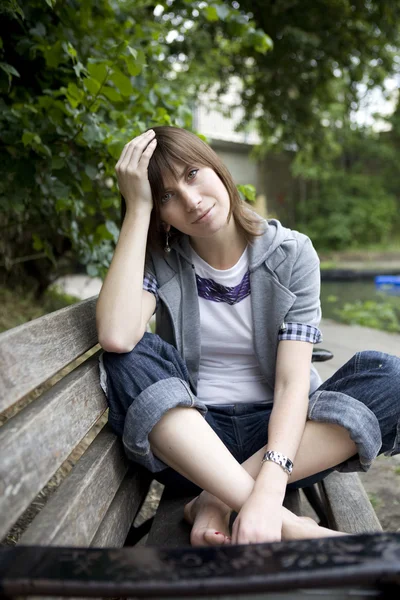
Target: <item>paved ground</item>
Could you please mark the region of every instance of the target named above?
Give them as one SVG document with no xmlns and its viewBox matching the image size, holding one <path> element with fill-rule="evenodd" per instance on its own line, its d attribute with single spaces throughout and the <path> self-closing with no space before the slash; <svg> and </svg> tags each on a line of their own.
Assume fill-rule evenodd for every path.
<svg viewBox="0 0 400 600">
<path fill-rule="evenodd" d="M 331 320 L 322 319 L 321 328 L 323 335 L 323 341 L 319 346 L 330 350 L 334 355 L 333 359 L 324 363 L 320 363 L 316 365 L 320 374 L 323 379 L 330 377 L 335 371 L 352 357 L 355 352 L 365 350 L 376 350 L 396 355 L 400 357 L 400 335 L 360 326 L 354 325 L 350 326 L 338 323 Z"/>
</svg>

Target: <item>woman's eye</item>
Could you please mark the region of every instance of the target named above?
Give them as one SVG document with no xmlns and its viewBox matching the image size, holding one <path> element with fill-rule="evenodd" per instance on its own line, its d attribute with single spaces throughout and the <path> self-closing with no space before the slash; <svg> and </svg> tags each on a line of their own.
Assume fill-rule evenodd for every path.
<svg viewBox="0 0 400 600">
<path fill-rule="evenodd" d="M 165 194 L 161 197 L 161 202 L 162 204 L 166 203 L 169 199 L 170 195 L 170 192 L 169 192 Z"/>
<path fill-rule="evenodd" d="M 195 175 L 193 175 L 191 178 L 191 174 L 193 173 L 196 174 L 198 171 L 198 169 L 192 169 L 188 174 L 188 178 L 191 179 L 193 179 Z"/>
</svg>

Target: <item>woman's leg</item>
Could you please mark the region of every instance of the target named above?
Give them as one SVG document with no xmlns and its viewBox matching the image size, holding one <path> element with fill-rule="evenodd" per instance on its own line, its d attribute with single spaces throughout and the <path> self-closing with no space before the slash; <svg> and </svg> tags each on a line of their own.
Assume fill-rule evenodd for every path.
<svg viewBox="0 0 400 600">
<path fill-rule="evenodd" d="M 339 471 L 367 470 L 372 458 L 382 452 L 393 454 L 400 452 L 400 359 L 394 356 L 375 352 L 367 351 L 358 353 L 321 386 L 311 397 L 309 416 L 320 421 L 308 421 L 296 456 L 294 469 L 289 482 L 294 483 L 331 467 L 340 465 Z M 254 479 L 258 475 L 264 446 L 242 465 Z M 196 508 L 196 513 L 208 513 L 207 501 L 216 502 L 206 493 L 202 493 L 199 501 L 190 503 L 187 510 L 192 519 Z"/>
<path fill-rule="evenodd" d="M 215 523 L 220 522 L 225 529 L 222 533 L 227 536 L 226 524 L 230 509 L 238 512 L 251 493 L 257 475 L 261 466 L 263 448 L 242 465 L 237 462 L 216 434 L 197 411 L 183 408 L 177 408 L 169 411 L 155 426 L 149 436 L 150 444 L 155 455 L 162 461 L 206 491 L 202 493 L 199 501 L 192 501 L 185 510 L 185 517 L 193 521 L 193 529 L 191 539 L 193 545 L 204 545 L 214 543 L 224 543 L 225 538 L 215 538 Z M 320 428 L 312 427 L 303 438 L 296 460 L 298 465 L 296 478 L 299 479 L 330 467 L 355 453 L 354 445 L 347 441 L 348 434 L 337 427 L 321 424 Z M 339 533 L 318 526 L 310 521 L 299 518 L 283 507 L 283 539 L 294 539 L 335 535 Z M 315 443 L 324 445 L 327 441 L 334 444 L 336 455 L 332 457 L 332 452 L 322 453 L 320 460 L 314 462 L 311 467 L 307 465 L 307 458 L 315 454 Z"/>
<path fill-rule="evenodd" d="M 156 336 L 146 334 L 133 351 L 124 355 L 104 354 L 104 363 L 109 381 L 110 410 L 116 419 L 124 419 L 123 438 L 126 453 L 133 460 L 156 472 L 170 465 L 185 476 L 218 497 L 218 505 L 226 504 L 237 511 L 250 493 L 254 482 L 253 477 L 242 468 L 197 411 L 190 410 L 186 407 L 196 407 L 203 412 L 207 409 L 191 394 L 187 379 L 187 371 L 175 349 L 163 342 Z M 284 535 L 298 535 L 295 530 L 300 520 L 286 510 L 284 521 Z M 190 412 L 192 424 L 189 428 L 187 416 Z M 155 450 L 153 454 L 149 441 L 150 436 Z"/>
</svg>

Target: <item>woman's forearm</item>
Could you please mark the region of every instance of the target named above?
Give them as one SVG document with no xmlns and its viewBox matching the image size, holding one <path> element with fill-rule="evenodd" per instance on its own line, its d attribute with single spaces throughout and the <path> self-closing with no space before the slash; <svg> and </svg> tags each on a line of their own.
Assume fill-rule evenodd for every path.
<svg viewBox="0 0 400 600">
<path fill-rule="evenodd" d="M 275 391 L 273 408 L 268 425 L 268 439 L 267 450 L 272 450 L 282 453 L 294 462 L 305 428 L 308 408 L 308 391 L 299 383 L 291 384 Z M 255 488 L 260 491 L 264 490 L 275 493 L 283 499 L 288 481 L 288 476 L 279 464 L 268 461 L 263 464 L 256 481 Z"/>
<path fill-rule="evenodd" d="M 133 348 L 143 335 L 141 328 L 143 277 L 144 273 L 145 251 L 151 211 L 146 209 L 137 209 L 127 210 L 121 230 L 117 245 L 97 302 L 96 315 L 97 328 L 99 341 L 104 349 L 115 352 L 126 352 Z"/>
</svg>

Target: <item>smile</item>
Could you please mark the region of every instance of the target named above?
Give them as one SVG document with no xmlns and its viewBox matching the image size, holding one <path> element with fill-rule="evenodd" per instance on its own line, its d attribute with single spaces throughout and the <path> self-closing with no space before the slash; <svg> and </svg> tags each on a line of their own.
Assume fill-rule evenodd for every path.
<svg viewBox="0 0 400 600">
<path fill-rule="evenodd" d="M 215 205 L 214 205 L 200 217 L 195 221 L 194 220 L 193 224 L 197 224 L 198 223 L 203 222 L 207 219 Z"/>
</svg>

